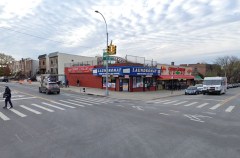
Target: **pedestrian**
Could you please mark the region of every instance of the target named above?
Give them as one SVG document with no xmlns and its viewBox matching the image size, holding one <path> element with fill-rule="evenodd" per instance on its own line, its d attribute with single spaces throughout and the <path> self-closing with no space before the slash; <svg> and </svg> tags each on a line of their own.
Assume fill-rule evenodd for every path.
<svg viewBox="0 0 240 158">
<path fill-rule="evenodd" d="M 80 86 L 80 82 L 78 78 L 77 80 L 77 86 L 79 87 Z"/>
<path fill-rule="evenodd" d="M 7 104 L 9 101 L 10 107 L 10 109 L 14 107 L 13 106 L 11 100 L 11 91 L 9 87 L 7 86 L 5 86 L 5 91 L 3 95 L 3 98 L 5 98 L 5 106 L 2 108 L 7 108 Z"/>
<path fill-rule="evenodd" d="M 65 86 L 68 87 L 69 87 L 69 82 L 67 78 L 66 81 Z"/>
</svg>

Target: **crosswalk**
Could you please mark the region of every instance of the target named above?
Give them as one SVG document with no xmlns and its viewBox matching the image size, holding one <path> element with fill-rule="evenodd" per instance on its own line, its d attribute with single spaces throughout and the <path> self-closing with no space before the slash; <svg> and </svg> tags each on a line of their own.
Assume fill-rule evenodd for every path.
<svg viewBox="0 0 240 158">
<path fill-rule="evenodd" d="M 212 111 L 219 110 L 223 111 L 224 112 L 229 113 L 237 109 L 238 106 L 236 105 L 228 105 L 220 103 L 215 103 L 203 102 L 199 102 L 188 100 L 180 100 L 182 101 L 176 100 L 171 100 L 157 99 L 159 100 L 146 101 L 147 105 L 152 105 L 150 104 L 157 106 L 173 106 L 190 107 L 194 107 L 198 109 L 206 108 L 207 109 Z M 239 106 L 240 108 L 240 105 Z"/>
<path fill-rule="evenodd" d="M 16 117 L 16 116 L 22 118 L 26 117 L 29 115 L 40 115 L 44 113 L 44 112 L 48 112 L 52 113 L 58 111 L 65 111 L 69 109 L 82 108 L 86 107 L 87 106 L 92 107 L 90 106 L 96 105 L 112 103 L 115 103 L 113 102 L 117 100 L 116 99 L 106 98 L 95 98 L 87 97 L 85 98 L 76 98 L 54 101 L 44 101 L 36 103 L 29 103 L 24 105 L 22 104 L 18 105 L 14 104 L 14 108 L 6 110 L 6 109 L 1 110 L 0 113 L 0 122 L 1 120 L 6 121 L 8 121 Z"/>
</svg>

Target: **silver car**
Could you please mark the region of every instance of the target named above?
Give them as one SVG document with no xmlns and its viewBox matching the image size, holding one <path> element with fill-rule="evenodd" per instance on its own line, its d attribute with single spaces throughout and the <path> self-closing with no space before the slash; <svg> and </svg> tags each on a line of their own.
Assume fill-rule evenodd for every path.
<svg viewBox="0 0 240 158">
<path fill-rule="evenodd" d="M 186 89 L 185 90 L 185 95 L 196 95 L 200 93 L 196 86 L 191 86 Z"/>
</svg>

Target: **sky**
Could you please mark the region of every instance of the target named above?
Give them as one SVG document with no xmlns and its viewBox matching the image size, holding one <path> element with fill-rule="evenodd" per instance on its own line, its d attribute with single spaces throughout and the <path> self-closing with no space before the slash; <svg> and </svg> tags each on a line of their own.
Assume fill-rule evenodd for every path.
<svg viewBox="0 0 240 158">
<path fill-rule="evenodd" d="M 240 0 L 20 0 L 0 0 L 0 52 L 11 56 L 17 60 L 24 58 L 31 58 L 37 60 L 39 55 L 52 53 L 57 51 L 64 53 L 93 57 L 97 55 L 102 55 L 107 42 L 106 27 L 102 14 L 106 20 L 109 43 L 112 39 L 112 43 L 117 46 L 117 56 L 130 59 L 138 59 L 152 60 L 162 64 L 169 64 L 172 62 L 179 64 L 213 63 L 217 57 L 230 56 L 235 56 L 240 58 Z M 95 12 L 97 9 L 101 14 Z"/>
</svg>

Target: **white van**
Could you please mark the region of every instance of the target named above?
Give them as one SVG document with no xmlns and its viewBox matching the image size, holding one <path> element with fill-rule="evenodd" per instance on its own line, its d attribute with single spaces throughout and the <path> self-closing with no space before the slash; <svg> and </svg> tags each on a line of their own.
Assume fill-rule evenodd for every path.
<svg viewBox="0 0 240 158">
<path fill-rule="evenodd" d="M 203 83 L 203 88 L 202 92 L 204 95 L 206 94 L 213 93 L 221 95 L 219 94 L 225 94 L 227 90 L 227 78 L 225 77 L 205 77 Z"/>
</svg>

